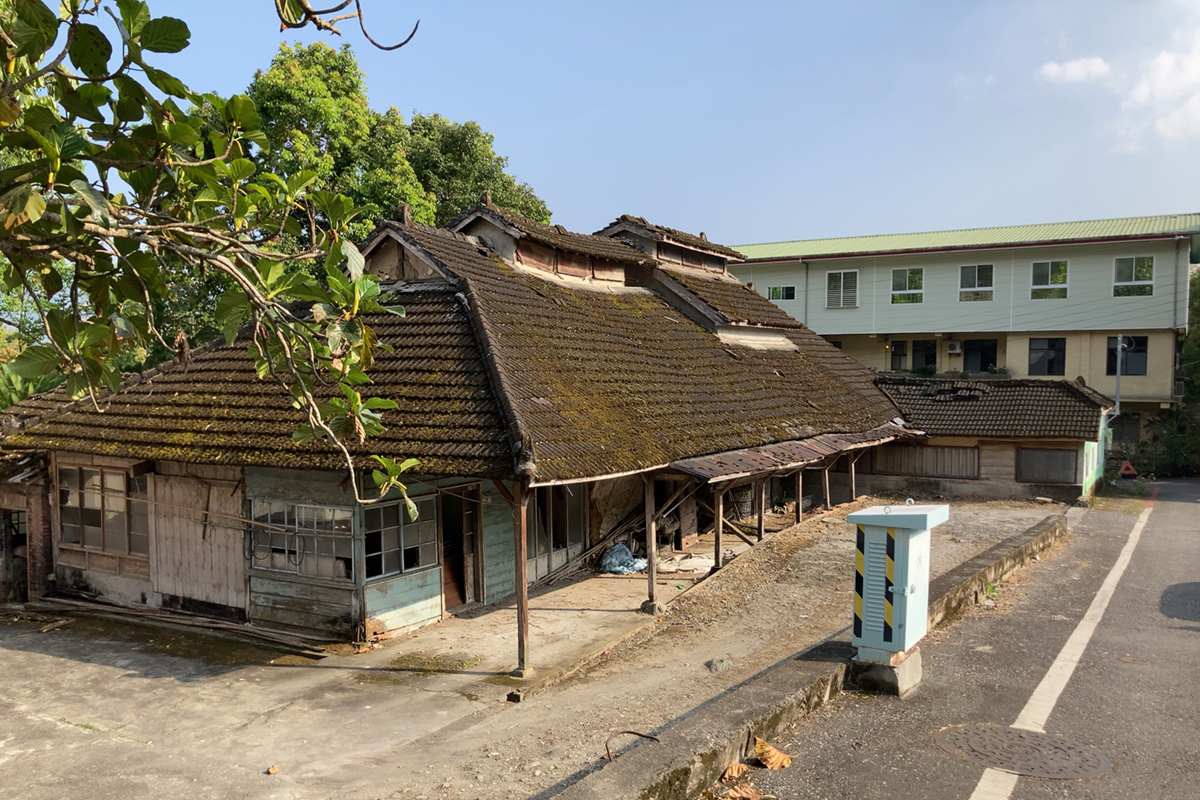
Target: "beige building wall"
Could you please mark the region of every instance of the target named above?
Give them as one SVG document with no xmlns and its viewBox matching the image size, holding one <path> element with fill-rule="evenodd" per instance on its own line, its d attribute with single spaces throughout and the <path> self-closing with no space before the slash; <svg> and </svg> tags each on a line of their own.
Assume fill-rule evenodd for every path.
<svg viewBox="0 0 1200 800">
<path fill-rule="evenodd" d="M 851 335 L 831 335 L 826 338 L 840 345 L 845 353 L 866 365 L 880 371 L 891 371 L 892 349 L 897 342 L 907 342 L 907 370 L 912 368 L 913 341 L 932 340 L 938 343 L 937 372 L 962 372 L 964 355 L 950 352 L 951 343 L 969 339 L 997 339 L 997 366 L 1008 369 L 1013 378 L 1041 378 L 1052 380 L 1083 378 L 1087 385 L 1110 397 L 1115 396 L 1116 386 L 1115 376 L 1107 375 L 1107 346 L 1109 337 L 1123 335 L 1147 337 L 1147 374 L 1143 376 L 1123 375 L 1121 383 L 1122 402 L 1159 404 L 1179 401 L 1174 394 L 1176 333 L 1169 330 L 1128 329 L 1123 331 L 1049 331 L 1026 333 L 975 333 L 959 335 L 949 338 L 935 334 Z M 1066 339 L 1066 363 L 1064 374 L 1059 376 L 1029 376 L 1029 339 L 1050 337 Z"/>
</svg>

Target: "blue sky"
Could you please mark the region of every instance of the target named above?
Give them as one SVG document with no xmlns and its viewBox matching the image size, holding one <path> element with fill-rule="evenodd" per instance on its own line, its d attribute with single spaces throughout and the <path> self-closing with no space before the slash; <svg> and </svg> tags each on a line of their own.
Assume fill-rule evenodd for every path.
<svg viewBox="0 0 1200 800">
<path fill-rule="evenodd" d="M 510 158 L 510 171 L 531 184 L 567 228 L 591 232 L 625 212 L 731 244 L 848 235 L 1200 211 L 1200 4 L 1193 2 L 770 2 L 456 2 L 452 0 L 363 0 L 373 37 L 398 41 L 420 17 L 421 29 L 410 45 L 392 53 L 376 51 L 349 22 L 341 40 L 352 44 L 365 71 L 372 105 L 474 120 L 495 135 L 497 151 Z M 334 40 L 308 31 L 280 33 L 269 0 L 156 0 L 151 11 L 183 17 L 193 29 L 192 48 L 158 61 L 197 90 L 241 91 L 284 41 Z"/>
</svg>

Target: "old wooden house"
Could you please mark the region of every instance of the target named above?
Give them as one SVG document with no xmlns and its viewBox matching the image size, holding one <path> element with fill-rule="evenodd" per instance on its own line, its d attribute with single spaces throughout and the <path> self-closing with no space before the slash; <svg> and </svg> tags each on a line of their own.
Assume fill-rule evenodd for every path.
<svg viewBox="0 0 1200 800">
<path fill-rule="evenodd" d="M 348 489 L 348 468 L 335 448 L 291 440 L 298 417 L 276 387 L 258 380 L 241 344 L 216 343 L 193 351 L 190 364 L 167 364 L 131 379 L 104 400 L 102 413 L 54 394 L 28 400 L 9 418 L 9 444 L 48 451 L 53 503 L 43 529 L 56 589 L 133 607 L 169 608 L 315 636 L 352 637 L 425 625 L 460 607 L 516 597 L 523 610 L 526 587 L 579 558 L 623 519 L 643 508 L 650 530 L 670 513 L 681 533 L 697 528 L 697 500 L 720 510 L 725 490 L 742 483 L 761 489 L 773 476 L 794 476 L 904 434 L 895 406 L 873 383 L 871 373 L 729 275 L 724 265 L 736 252 L 696 237 L 623 216 L 602 235 L 586 235 L 529 220 L 484 202 L 441 230 L 398 218 L 379 225 L 362 247 L 372 271 L 407 314 L 373 319 L 379 338 L 396 349 L 376 360 L 371 392 L 399 403 L 384 419 L 388 432 L 353 451 L 365 470 L 369 453 L 421 459 L 409 486 L 420 516 L 410 521 L 396 500 L 361 506 Z"/>
<path fill-rule="evenodd" d="M 876 383 L 894 401 L 907 421 L 928 435 L 875 449 L 864 467 L 871 473 L 863 482 L 875 491 L 919 490 L 948 495 L 969 495 L 1024 499 L 1042 496 L 1069 502 L 1092 494 L 1102 476 L 1110 436 L 1107 414 L 1114 402 L 1077 380 L 997 379 L 955 380 L 880 375 Z"/>
</svg>

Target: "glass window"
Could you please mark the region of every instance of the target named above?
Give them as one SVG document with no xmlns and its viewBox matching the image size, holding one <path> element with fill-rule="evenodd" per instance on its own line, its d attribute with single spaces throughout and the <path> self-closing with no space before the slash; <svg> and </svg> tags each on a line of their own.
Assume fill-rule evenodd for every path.
<svg viewBox="0 0 1200 800">
<path fill-rule="evenodd" d="M 892 269 L 892 286 L 891 303 L 896 304 L 923 303 L 923 268 Z"/>
<path fill-rule="evenodd" d="M 1123 352 L 1121 356 L 1121 375 L 1146 375 L 1148 363 L 1148 336 L 1123 336 Z M 1118 337 L 1108 337 L 1107 344 L 1107 352 L 1106 375 L 1115 376 L 1117 372 L 1118 356 Z"/>
<path fill-rule="evenodd" d="M 354 580 L 352 527 L 353 509 L 296 504 L 275 501 L 253 500 L 251 536 L 254 568 L 336 580 Z"/>
<path fill-rule="evenodd" d="M 857 288 L 858 270 L 829 272 L 826 275 L 827 287 L 827 293 L 826 308 L 850 308 L 857 307 Z"/>
<path fill-rule="evenodd" d="M 1115 263 L 1113 297 L 1138 296 L 1151 296 L 1153 292 L 1153 282 L 1154 260 L 1152 256 L 1116 258 Z"/>
<path fill-rule="evenodd" d="M 149 549 L 147 478 L 143 476 L 131 478 L 124 470 L 72 467 L 63 467 L 58 470 L 58 494 L 60 523 L 59 542 L 66 544 L 75 544 L 117 554 L 148 555 Z"/>
<path fill-rule="evenodd" d="M 907 369 L 908 341 L 895 341 L 891 343 L 891 370 L 903 370 Z"/>
<path fill-rule="evenodd" d="M 774 286 L 768 288 L 768 298 L 773 301 L 784 300 L 795 300 L 795 286 Z"/>
<path fill-rule="evenodd" d="M 1065 375 L 1066 347 L 1066 338 L 1030 338 L 1029 343 L 1029 374 L 1037 376 L 1054 376 Z"/>
<path fill-rule="evenodd" d="M 1032 267 L 1032 280 L 1031 299 L 1066 299 L 1067 293 L 1068 261 L 1055 261 L 1033 262 Z"/>
<path fill-rule="evenodd" d="M 993 301 L 993 280 L 994 266 L 990 265 L 965 265 L 960 267 L 960 301 Z"/>
</svg>

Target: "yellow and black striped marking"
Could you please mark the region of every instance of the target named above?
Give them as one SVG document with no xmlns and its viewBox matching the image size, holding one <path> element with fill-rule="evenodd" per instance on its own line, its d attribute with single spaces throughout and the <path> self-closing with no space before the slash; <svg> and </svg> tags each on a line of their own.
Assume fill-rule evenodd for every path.
<svg viewBox="0 0 1200 800">
<path fill-rule="evenodd" d="M 857 525 L 855 587 L 853 633 L 854 637 L 861 638 L 863 633 L 863 607 L 864 573 L 865 526 Z"/>
<path fill-rule="evenodd" d="M 883 638 L 885 642 L 893 642 L 893 594 L 892 590 L 894 575 L 895 537 L 895 528 L 888 528 L 886 544 L 886 580 L 884 590 L 884 625 Z"/>
</svg>

